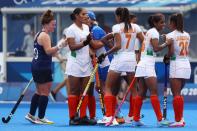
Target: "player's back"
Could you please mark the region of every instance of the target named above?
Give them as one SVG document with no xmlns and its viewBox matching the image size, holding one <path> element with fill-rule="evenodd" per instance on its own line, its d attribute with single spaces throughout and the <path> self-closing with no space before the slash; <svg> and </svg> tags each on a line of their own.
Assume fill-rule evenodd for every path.
<svg viewBox="0 0 197 131">
<path fill-rule="evenodd" d="M 182 32 L 175 30 L 174 31 L 168 34 L 167 35 L 167 39 L 173 39 L 174 53 L 174 57 L 176 57 L 178 59 L 187 59 L 189 51 L 188 50 L 190 42 L 190 37 L 188 33 L 186 32 Z"/>
<path fill-rule="evenodd" d="M 136 24 L 132 24 L 131 22 L 131 29 L 130 27 L 126 33 L 125 29 L 124 31 L 125 25 L 124 23 L 122 23 L 114 25 L 112 29 L 114 33 L 119 32 L 121 36 L 121 49 L 117 52 L 134 52 L 135 50 L 135 42 L 137 34 L 137 33 L 141 32 L 141 31 L 140 27 Z"/>
</svg>

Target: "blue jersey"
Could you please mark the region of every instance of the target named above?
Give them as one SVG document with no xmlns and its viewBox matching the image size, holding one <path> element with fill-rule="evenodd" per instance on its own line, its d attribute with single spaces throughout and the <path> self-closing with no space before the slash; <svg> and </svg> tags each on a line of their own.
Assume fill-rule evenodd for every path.
<svg viewBox="0 0 197 131">
<path fill-rule="evenodd" d="M 93 25 L 90 29 L 90 31 L 94 40 L 99 40 L 105 36 L 106 34 L 106 33 L 102 28 L 97 25 Z M 101 53 L 104 53 L 110 49 L 104 46 L 103 49 L 98 49 L 96 54 L 97 54 L 98 57 Z M 112 57 L 110 54 L 108 57 L 111 62 Z"/>
<path fill-rule="evenodd" d="M 52 57 L 51 55 L 47 55 L 43 47 L 44 46 L 39 45 L 37 41 L 37 39 L 41 32 L 39 32 L 34 41 L 34 56 L 32 62 L 32 69 L 35 70 L 51 70 L 52 61 Z"/>
<path fill-rule="evenodd" d="M 91 33 L 92 33 L 94 41 L 95 40 L 99 40 L 106 35 L 106 33 L 102 28 L 97 25 L 93 25 L 90 29 Z"/>
</svg>

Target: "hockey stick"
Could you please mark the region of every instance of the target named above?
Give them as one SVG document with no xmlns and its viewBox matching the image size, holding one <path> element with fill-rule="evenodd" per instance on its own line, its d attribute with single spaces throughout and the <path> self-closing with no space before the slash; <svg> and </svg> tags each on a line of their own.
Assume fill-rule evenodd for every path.
<svg viewBox="0 0 197 131">
<path fill-rule="evenodd" d="M 164 85 L 164 90 L 163 103 L 163 118 L 166 119 L 167 115 L 167 85 L 168 73 L 168 69 L 167 71 L 168 67 L 168 64 L 165 64 L 165 72 Z"/>
<path fill-rule="evenodd" d="M 97 71 L 95 75 L 96 81 L 96 85 L 98 90 L 96 91 L 98 91 L 100 103 L 103 116 L 105 116 L 105 109 L 104 105 L 103 94 L 101 90 L 101 83 L 100 82 L 98 70 Z M 93 66 L 95 66 L 97 62 L 96 60 L 96 56 L 93 56 Z"/>
<path fill-rule="evenodd" d="M 4 123 L 8 123 L 13 116 L 16 110 L 23 98 L 25 94 L 25 92 L 26 92 L 28 88 L 31 84 L 33 82 L 33 78 L 31 78 L 31 79 L 25 88 L 17 101 L 17 103 L 16 103 L 11 111 L 11 113 L 6 117 L 8 118 L 2 117 L 2 122 Z"/>
<path fill-rule="evenodd" d="M 115 118 L 115 117 L 119 111 L 123 104 L 126 98 L 134 84 L 136 79 L 136 78 L 135 76 L 130 84 L 129 88 L 127 89 L 126 93 L 123 98 L 121 102 L 115 112 L 115 113 L 109 122 L 105 124 L 107 125 L 104 126 L 110 126 Z"/>
<path fill-rule="evenodd" d="M 75 116 L 77 119 L 79 115 L 79 111 L 82 103 L 85 96 L 86 95 L 91 83 L 94 78 L 94 76 L 98 68 L 98 64 L 96 64 L 94 69 L 92 73 L 91 74 L 90 78 L 88 82 L 82 95 L 80 99 L 78 104 L 77 109 Z"/>
</svg>

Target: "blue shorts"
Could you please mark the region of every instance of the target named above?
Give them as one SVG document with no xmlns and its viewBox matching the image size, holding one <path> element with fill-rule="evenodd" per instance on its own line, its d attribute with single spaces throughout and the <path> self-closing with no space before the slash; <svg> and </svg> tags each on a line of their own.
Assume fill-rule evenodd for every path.
<svg viewBox="0 0 197 131">
<path fill-rule="evenodd" d="M 47 70 L 32 70 L 32 74 L 34 82 L 41 84 L 42 84 L 53 81 L 52 75 L 52 71 L 49 69 Z"/>
<path fill-rule="evenodd" d="M 109 67 L 110 66 L 107 66 L 103 68 L 102 68 L 99 67 L 98 69 L 100 81 L 101 80 L 105 82 L 106 80 Z"/>
</svg>

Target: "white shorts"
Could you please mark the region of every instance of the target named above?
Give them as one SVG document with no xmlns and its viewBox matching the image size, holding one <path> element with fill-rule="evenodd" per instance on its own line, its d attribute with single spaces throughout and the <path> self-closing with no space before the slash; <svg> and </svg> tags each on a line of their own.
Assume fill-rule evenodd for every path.
<svg viewBox="0 0 197 131">
<path fill-rule="evenodd" d="M 137 65 L 136 74 L 135 72 L 135 77 L 156 77 L 155 67 L 155 63 L 154 59 L 150 58 L 145 58 L 147 59 L 142 59 Z"/>
<path fill-rule="evenodd" d="M 180 60 L 176 59 L 178 60 L 171 60 L 170 62 L 170 66 L 169 77 L 172 78 L 179 78 L 190 79 L 191 73 L 191 68 L 189 60 Z"/>
<path fill-rule="evenodd" d="M 90 76 L 93 68 L 91 62 L 87 63 L 84 65 L 83 65 L 80 63 L 76 61 L 72 60 L 68 60 L 67 63 L 66 67 L 66 71 L 65 74 L 77 77 L 85 77 Z"/>
<path fill-rule="evenodd" d="M 135 56 L 135 54 L 130 52 L 128 53 L 123 53 L 115 55 L 110 64 L 109 70 L 112 70 L 118 72 L 135 72 L 135 68 L 137 64 Z"/>
</svg>

